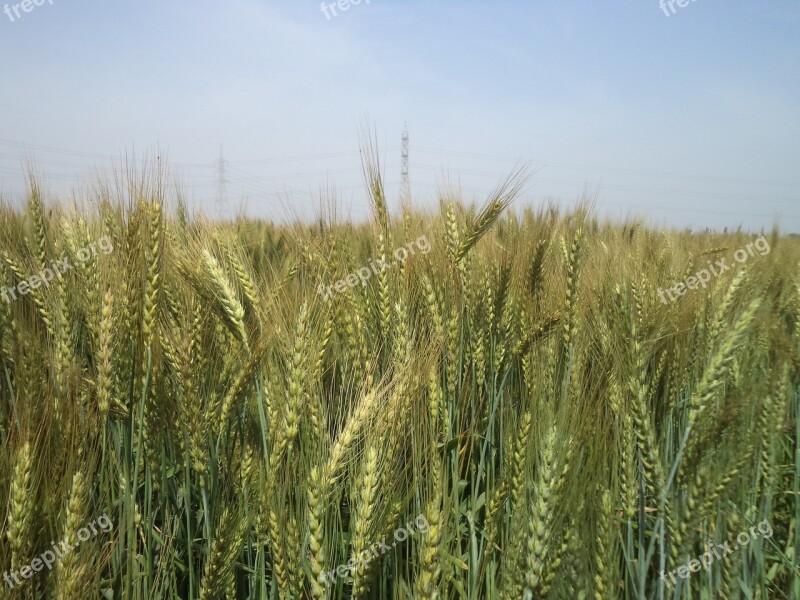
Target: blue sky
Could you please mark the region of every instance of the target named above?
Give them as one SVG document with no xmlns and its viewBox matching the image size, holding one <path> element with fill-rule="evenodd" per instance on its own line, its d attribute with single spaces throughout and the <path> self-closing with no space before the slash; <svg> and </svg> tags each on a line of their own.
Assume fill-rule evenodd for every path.
<svg viewBox="0 0 800 600">
<path fill-rule="evenodd" d="M 667 17 L 656 0 L 631 2 L 565 1 L 498 2 L 365 0 L 327 19 L 317 1 L 121 1 L 48 0 L 16 19 L 0 13 L 0 195 L 17 200 L 24 189 L 24 159 L 30 157 L 55 198 L 81 197 L 97 174 L 110 175 L 123 156 L 163 156 L 192 205 L 214 211 L 216 160 L 225 146 L 228 205 L 260 217 L 312 216 L 319 211 L 321 190 L 335 190 L 343 216 L 362 218 L 368 214 L 357 147 L 366 122 L 372 126 L 381 150 L 388 192 L 394 204 L 399 190 L 401 131 L 407 121 L 410 134 L 410 174 L 414 203 L 433 207 L 441 190 L 457 186 L 467 201 L 480 201 L 521 161 L 536 171 L 517 203 L 537 206 L 551 200 L 566 208 L 588 193 L 601 217 L 642 216 L 656 226 L 768 229 L 777 221 L 784 232 L 800 232 L 800 2 L 780 0 L 738 1 L 693 0 Z"/>
</svg>

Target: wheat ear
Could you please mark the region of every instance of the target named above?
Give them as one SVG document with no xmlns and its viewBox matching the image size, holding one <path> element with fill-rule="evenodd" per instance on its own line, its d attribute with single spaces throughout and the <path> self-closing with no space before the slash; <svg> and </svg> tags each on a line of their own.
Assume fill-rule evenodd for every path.
<svg viewBox="0 0 800 600">
<path fill-rule="evenodd" d="M 14 468 L 10 491 L 10 504 L 6 534 L 10 546 L 12 567 L 21 566 L 27 559 L 29 555 L 32 523 L 33 523 L 34 497 L 32 486 L 32 473 L 31 446 L 29 442 L 25 442 L 17 451 L 14 463 Z"/>
</svg>

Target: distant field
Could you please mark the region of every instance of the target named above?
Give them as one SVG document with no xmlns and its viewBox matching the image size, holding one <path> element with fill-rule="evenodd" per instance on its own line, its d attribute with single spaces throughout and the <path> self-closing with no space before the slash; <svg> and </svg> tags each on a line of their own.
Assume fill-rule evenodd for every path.
<svg viewBox="0 0 800 600">
<path fill-rule="evenodd" d="M 207 222 L 165 202 L 158 186 L 142 185 L 128 198 L 105 196 L 91 213 L 76 214 L 44 200 L 34 184 L 25 210 L 0 210 L 0 523 L 0 598 L 122 599 L 417 598 L 686 599 L 690 598 L 800 598 L 798 424 L 800 365 L 800 245 L 796 236 L 659 232 L 638 223 L 599 223 L 588 211 L 522 210 L 510 205 L 522 181 L 511 177 L 482 208 L 443 200 L 440 212 L 389 214 L 376 168 L 366 168 L 375 217 L 373 222 L 280 226 L 242 219 L 232 223 Z"/>
</svg>

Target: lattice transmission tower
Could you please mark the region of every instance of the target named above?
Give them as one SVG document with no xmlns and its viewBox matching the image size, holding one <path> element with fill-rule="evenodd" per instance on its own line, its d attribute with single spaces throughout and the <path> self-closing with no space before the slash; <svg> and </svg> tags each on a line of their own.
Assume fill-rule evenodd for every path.
<svg viewBox="0 0 800 600">
<path fill-rule="evenodd" d="M 407 126 L 404 122 L 402 141 L 401 183 L 401 201 L 406 204 L 410 199 L 409 165 L 409 135 Z"/>
<path fill-rule="evenodd" d="M 221 220 L 228 218 L 228 188 L 227 171 L 228 163 L 224 157 L 222 144 L 220 144 L 220 157 L 215 162 L 216 204 L 217 217 Z"/>
</svg>

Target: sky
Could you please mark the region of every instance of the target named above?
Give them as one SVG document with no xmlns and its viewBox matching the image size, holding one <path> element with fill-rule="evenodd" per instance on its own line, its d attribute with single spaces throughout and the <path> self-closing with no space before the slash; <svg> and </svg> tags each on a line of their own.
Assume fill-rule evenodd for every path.
<svg viewBox="0 0 800 600">
<path fill-rule="evenodd" d="M 414 206 L 431 209 L 442 195 L 456 191 L 468 202 L 482 203 L 503 179 L 522 164 L 532 174 L 514 206 L 545 206 L 549 201 L 567 210 L 589 197 L 598 216 L 619 220 L 638 217 L 657 227 L 767 230 L 777 223 L 783 233 L 800 233 L 800 3 L 795 0 L 683 0 L 661 7 L 658 0 L 616 1 L 459 1 L 373 0 L 322 7 L 318 1 L 131 1 L 37 0 L 41 5 L 0 2 L 0 198 L 14 203 L 24 199 L 27 166 L 31 162 L 51 201 L 94 201 L 90 191 L 97 178 L 113 178 L 127 159 L 140 166 L 159 160 L 191 207 L 211 213 L 244 214 L 267 219 L 313 218 L 335 196 L 341 218 L 363 219 L 370 215 L 359 150 L 367 131 L 377 144 L 391 207 L 397 207 L 401 180 L 401 142 L 404 123 L 409 131 L 409 177 Z"/>
</svg>

